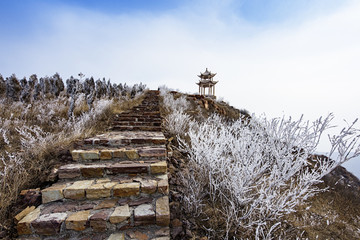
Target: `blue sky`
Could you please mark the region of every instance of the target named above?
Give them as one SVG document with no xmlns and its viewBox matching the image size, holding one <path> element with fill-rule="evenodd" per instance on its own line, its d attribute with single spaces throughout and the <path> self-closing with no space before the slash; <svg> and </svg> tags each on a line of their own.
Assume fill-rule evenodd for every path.
<svg viewBox="0 0 360 240">
<path fill-rule="evenodd" d="M 1 0 L 0 5 L 1 12 L 0 19 L 1 29 L 8 31 L 12 34 L 26 33 L 39 27 L 38 24 L 43 25 L 46 20 L 46 16 L 48 12 L 52 12 L 62 8 L 87 10 L 113 16 L 124 14 L 137 14 L 141 13 L 154 15 L 170 13 L 175 11 L 184 7 L 191 9 L 193 7 L 195 11 L 202 8 L 225 6 L 239 17 L 249 22 L 259 26 L 264 25 L 280 23 L 287 21 L 291 22 L 305 15 L 318 14 L 326 13 L 345 5 L 346 1 L 338 0 L 295 0 L 291 1 L 281 0 L 240 0 L 236 1 L 220 0 L 216 1 L 212 0 L 208 1 L 172 0 L 168 1 L 164 0 L 154 0 L 150 1 L 144 0 L 123 0 L 119 1 L 113 0 L 105 0 L 101 1 L 95 0 L 54 0 L 50 1 L 40 0 Z M 198 13 L 206 16 L 206 11 Z"/>
<path fill-rule="evenodd" d="M 334 124 L 344 126 L 344 119 L 351 121 L 360 116 L 359 104 L 360 74 L 360 2 L 353 0 L 237 0 L 216 0 L 150 1 L 142 0 L 114 1 L 76 0 L 72 1 L 50 0 L 0 0 L 0 72 L 5 78 L 13 73 L 20 77 L 29 76 L 35 72 L 39 76 L 51 75 L 57 72 L 65 79 L 80 72 L 96 78 L 109 78 L 114 82 L 126 82 L 130 84 L 142 82 L 154 89 L 161 85 L 187 92 L 197 92 L 196 75 L 207 67 L 217 74 L 218 85 L 216 91 L 219 98 L 223 98 L 238 108 L 244 108 L 257 115 L 265 114 L 269 117 L 289 116 L 298 117 L 303 113 L 306 119 L 313 120 L 332 111 L 336 117 Z M 326 151 L 328 147 L 325 140 L 321 142 L 320 151 Z"/>
</svg>

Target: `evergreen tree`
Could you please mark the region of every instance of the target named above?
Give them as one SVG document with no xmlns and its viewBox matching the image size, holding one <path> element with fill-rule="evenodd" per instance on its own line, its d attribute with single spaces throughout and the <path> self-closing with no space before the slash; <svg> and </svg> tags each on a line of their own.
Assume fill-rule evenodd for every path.
<svg viewBox="0 0 360 240">
<path fill-rule="evenodd" d="M 99 78 L 96 82 L 96 97 L 99 99 L 105 95 L 106 93 L 106 85 L 105 85 L 103 80 L 102 82 Z"/>
<path fill-rule="evenodd" d="M 64 90 L 64 84 L 62 80 L 62 79 L 58 73 L 55 73 L 50 79 L 51 87 L 51 91 L 54 96 L 58 97 L 60 93 Z"/>
<path fill-rule="evenodd" d="M 20 96 L 21 91 L 21 87 L 19 82 L 15 74 L 13 74 L 8 78 L 6 78 L 6 94 L 7 98 L 8 98 L 14 101 L 18 101 Z"/>
<path fill-rule="evenodd" d="M 1 98 L 5 97 L 6 91 L 6 85 L 5 81 L 0 73 L 0 98 Z"/>
<path fill-rule="evenodd" d="M 23 102 L 28 103 L 30 100 L 30 89 L 31 91 L 29 84 L 28 86 L 28 82 L 25 77 L 24 78 L 20 80 L 21 90 L 20 100 Z"/>
<path fill-rule="evenodd" d="M 92 109 L 92 105 L 95 98 L 96 93 L 95 90 L 95 83 L 93 77 L 89 78 L 91 79 L 86 78 L 83 84 L 84 86 L 84 92 L 86 96 L 86 99 L 89 109 Z"/>
</svg>

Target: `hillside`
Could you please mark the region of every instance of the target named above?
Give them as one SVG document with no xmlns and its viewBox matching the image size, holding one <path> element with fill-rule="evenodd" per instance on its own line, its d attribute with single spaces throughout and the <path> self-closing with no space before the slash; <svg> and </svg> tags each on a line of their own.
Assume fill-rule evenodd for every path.
<svg viewBox="0 0 360 240">
<path fill-rule="evenodd" d="M 324 181 L 315 185 L 320 189 L 328 189 L 318 193 L 304 201 L 295 208 L 295 212 L 290 214 L 286 214 L 282 217 L 274 220 L 282 224 L 269 236 L 258 237 L 260 239 L 270 238 L 293 239 L 360 239 L 360 234 L 359 230 L 360 224 L 360 180 L 340 165 L 320 180 Z M 184 179 L 188 172 L 194 171 L 189 168 L 189 156 L 182 151 L 179 151 L 180 144 L 176 139 L 179 135 L 175 136 L 173 130 L 168 129 L 167 134 L 168 138 L 173 138 L 172 145 L 174 152 L 173 156 L 169 159 L 171 199 L 172 223 L 172 237 L 175 239 L 193 239 L 196 235 L 196 239 L 207 236 L 211 239 L 216 239 L 225 237 L 223 233 L 219 234 L 224 227 L 224 223 L 219 216 L 219 209 L 209 206 L 203 205 L 205 212 L 199 213 L 194 209 L 190 212 L 184 200 L 184 195 L 188 194 L 189 185 Z M 246 119 L 250 117 L 245 110 L 240 111 L 223 102 L 218 102 L 208 98 L 172 92 L 174 99 L 186 98 L 188 104 L 186 112 L 190 116 L 195 119 L 202 119 L 210 116 L 215 113 L 223 117 L 228 121 L 232 121 L 239 118 Z M 255 238 L 254 234 L 250 232 L 234 233 L 239 239 L 249 238 L 251 239 Z M 169 114 L 169 107 L 162 110 L 164 115 Z M 194 187 L 202 188 L 201 183 Z M 177 105 L 173 101 L 170 105 Z M 181 131 L 176 132 L 181 135 Z"/>
<path fill-rule="evenodd" d="M 44 193 L 53 191 L 51 186 L 64 182 L 77 185 L 66 178 L 79 177 L 77 171 L 81 173 L 79 180 L 83 181 L 88 178 L 97 183 L 85 189 L 86 193 L 93 191 L 95 199 L 90 198 L 91 202 L 85 201 L 84 206 L 96 206 L 84 221 L 78 225 L 76 232 L 63 221 L 62 230 L 50 230 L 59 237 L 74 236 L 78 237 L 91 236 L 95 239 L 107 239 L 111 234 L 129 239 L 158 239 L 168 239 L 168 234 L 174 239 L 298 239 L 360 239 L 360 181 L 340 165 L 320 179 L 316 178 L 317 174 L 332 168 L 331 162 L 322 156 L 304 157 L 308 147 L 306 140 L 296 141 L 298 149 L 294 149 L 295 145 L 273 139 L 270 132 L 266 132 L 266 122 L 254 121 L 246 110 L 239 110 L 224 102 L 196 95 L 189 95 L 160 89 L 159 113 L 153 100 L 146 100 L 156 90 L 145 94 L 132 94 L 130 89 L 123 97 L 115 96 L 107 98 L 114 100 L 100 115 L 81 125 L 83 130 L 93 125 L 97 127 L 89 131 L 70 136 L 60 142 L 51 141 L 52 148 L 44 148 L 46 152 L 37 155 L 33 153 L 33 166 L 37 166 L 39 156 L 45 158 L 40 162 L 42 167 L 28 172 L 38 175 L 32 178 L 32 184 L 16 185 L 9 205 L 3 205 L 6 200 L 2 200 L 2 220 L 0 237 L 9 239 L 17 237 L 16 224 L 13 217 L 27 206 L 39 206 L 44 217 L 48 211 L 54 211 L 52 206 L 58 203 L 71 207 L 75 199 L 66 196 L 53 199 L 44 205 Z M 159 227 L 157 217 L 151 216 L 151 222 L 143 222 L 147 227 L 136 228 L 136 215 L 130 215 L 128 226 L 124 228 L 123 221 L 115 227 L 108 217 L 104 226 L 100 221 L 103 217 L 93 218 L 101 209 L 96 207 L 110 204 L 104 212 L 109 217 L 109 211 L 129 205 L 131 211 L 145 206 L 157 210 L 155 202 L 169 194 L 170 221 L 161 223 L 170 226 L 169 230 Z M 128 135 L 126 131 L 140 132 L 145 131 L 156 132 L 161 130 L 166 138 L 167 165 L 169 188 L 165 185 L 154 192 L 150 190 L 152 182 L 165 183 L 163 176 L 159 177 L 152 172 L 145 181 L 138 178 L 145 173 L 133 172 L 144 168 L 132 166 L 114 178 L 110 175 L 120 173 L 112 169 L 110 161 L 119 160 L 125 164 L 152 164 L 163 159 L 163 146 L 155 147 L 154 151 L 138 146 L 139 141 L 154 141 L 151 137 L 147 140 L 145 133 Z M 94 151 L 88 145 L 90 139 L 93 145 L 97 141 L 107 141 L 130 136 L 129 141 L 136 145 L 127 145 L 123 157 L 96 162 L 93 170 L 74 170 L 74 161 L 81 167 L 89 168 L 89 159 L 85 159 L 84 166 L 78 163 L 74 151 Z M 137 197 L 117 195 L 111 190 L 109 197 L 102 202 L 103 195 L 96 195 L 98 176 L 99 167 L 106 170 L 105 176 L 109 177 L 112 187 L 123 184 L 140 183 L 141 194 Z M 84 102 L 79 101 L 72 111 L 78 115 L 80 123 L 89 109 L 84 107 Z M 109 149 L 100 144 L 96 149 L 101 152 L 111 152 L 111 156 L 126 145 L 113 146 Z M 138 123 L 139 116 L 158 114 L 148 122 Z M 67 100 L 63 94 L 63 100 L 67 108 L 62 110 L 64 117 L 69 110 L 72 97 Z M 39 236 L 41 225 L 34 224 L 33 236 Z M 7 138 L 0 138 L 2 147 L 11 150 L 6 144 Z M 311 183 L 303 183 L 303 176 L 313 178 Z M 124 135 L 111 135 L 113 130 L 124 131 Z M 2 101 L 11 110 L 14 103 Z M 118 201 L 119 206 L 109 203 L 115 199 L 123 199 Z M 253 159 L 256 164 L 246 161 L 242 163 L 243 159 Z M 325 167 L 309 164 L 316 162 L 322 163 Z M 295 174 L 282 179 L 288 171 Z M 30 114 L 26 119 L 28 124 L 32 122 Z M 38 146 L 37 142 L 25 146 L 31 147 Z M 162 165 L 159 173 L 164 175 L 164 169 Z M 230 139 L 234 136 L 241 140 L 234 141 Z M 283 170 L 274 171 L 274 165 Z M 239 197 L 243 198 L 241 203 L 237 202 Z M 77 84 L 76 89 L 84 89 Z M 87 138 L 96 135 L 100 138 Z M 150 214 L 146 219 L 138 219 L 149 221 Z M 96 98 L 93 105 L 98 106 Z M 144 106 L 147 101 L 151 106 Z M 236 132 L 238 127 L 243 132 Z M 120 234 L 114 229 L 121 229 Z M 16 115 L 18 121 L 22 116 Z M 142 190 L 145 185 L 148 190 Z M 245 170 L 252 167 L 250 172 Z M 225 144 L 239 144 L 234 146 Z M 266 147 L 273 144 L 272 148 Z"/>
</svg>

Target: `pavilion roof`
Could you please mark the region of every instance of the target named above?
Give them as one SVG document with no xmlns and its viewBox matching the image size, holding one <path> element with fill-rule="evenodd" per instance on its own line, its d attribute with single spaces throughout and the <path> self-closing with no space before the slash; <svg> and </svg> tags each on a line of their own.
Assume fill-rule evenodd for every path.
<svg viewBox="0 0 360 240">
<path fill-rule="evenodd" d="M 216 74 L 217 73 L 211 73 L 211 71 L 208 71 L 208 68 L 205 69 L 207 70 L 203 73 L 200 72 L 200 75 L 197 76 L 200 77 L 202 79 L 209 79 L 213 78 Z"/>
</svg>

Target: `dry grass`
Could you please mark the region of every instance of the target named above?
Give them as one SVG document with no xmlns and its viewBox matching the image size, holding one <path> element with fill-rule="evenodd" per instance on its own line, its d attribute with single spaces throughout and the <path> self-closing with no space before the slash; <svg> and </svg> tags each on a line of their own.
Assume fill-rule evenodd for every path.
<svg viewBox="0 0 360 240">
<path fill-rule="evenodd" d="M 360 233 L 359 229 L 360 221 L 360 196 L 360 181 L 350 173 L 341 167 L 337 167 L 333 172 L 323 178 L 324 182 L 318 186 L 323 189 L 328 188 L 328 190 L 318 194 L 310 199 L 303 205 L 299 207 L 297 212 L 286 217 L 286 219 L 292 226 L 303 232 L 303 236 L 312 239 L 360 239 Z"/>
<path fill-rule="evenodd" d="M 114 99 L 114 104 L 112 104 L 110 109 L 113 114 L 118 114 L 124 111 L 126 111 L 138 105 L 144 100 L 145 94 L 142 94 L 136 97 L 137 98 L 126 100 L 128 101 L 123 101 L 118 99 Z"/>
<path fill-rule="evenodd" d="M 120 99 L 102 99 L 94 101 L 94 108 L 90 111 L 87 105 L 85 99 L 78 100 L 74 110 L 74 116 L 68 120 L 67 115 L 69 104 L 68 97 L 62 96 L 58 98 L 39 101 L 32 105 L 24 104 L 20 102 L 8 102 L 4 101 L 0 102 L 0 210 L 0 230 L 6 229 L 10 226 L 14 212 L 11 212 L 11 205 L 15 203 L 18 198 L 20 191 L 24 189 L 38 187 L 41 183 L 45 181 L 53 166 L 59 164 L 59 152 L 71 148 L 71 144 L 76 140 L 94 135 L 107 129 L 112 116 L 116 113 L 127 110 L 141 102 L 143 94 L 133 99 L 124 98 Z"/>
</svg>

